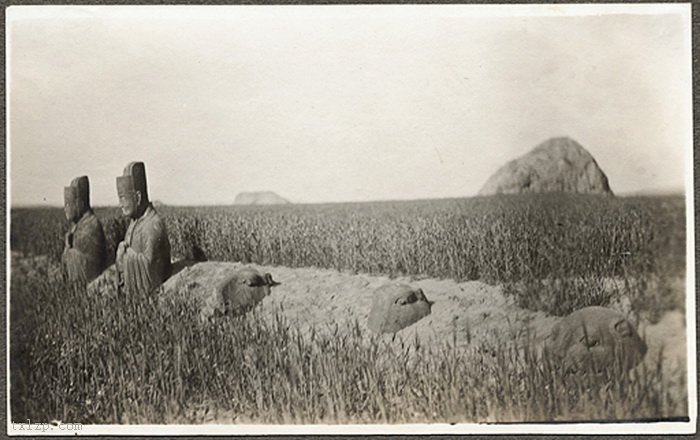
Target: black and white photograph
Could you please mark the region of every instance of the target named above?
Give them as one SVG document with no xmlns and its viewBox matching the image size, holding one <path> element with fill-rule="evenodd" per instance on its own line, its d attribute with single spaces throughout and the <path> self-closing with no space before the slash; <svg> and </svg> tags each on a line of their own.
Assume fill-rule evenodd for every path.
<svg viewBox="0 0 700 440">
<path fill-rule="evenodd" d="M 12 435 L 507 434 L 695 434 L 697 406 L 691 3 L 644 4 L 386 5 L 12 6 L 6 9 L 6 180 L 7 434 Z"/>
</svg>

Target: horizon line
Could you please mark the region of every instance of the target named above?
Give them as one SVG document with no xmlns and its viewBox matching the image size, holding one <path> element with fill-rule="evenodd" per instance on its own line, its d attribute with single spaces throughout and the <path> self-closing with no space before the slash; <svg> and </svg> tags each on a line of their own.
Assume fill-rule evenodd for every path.
<svg viewBox="0 0 700 440">
<path fill-rule="evenodd" d="M 443 200 L 466 199 L 485 197 L 492 197 L 476 195 L 468 196 L 452 196 L 425 198 L 397 199 L 380 199 L 358 200 L 334 201 L 310 202 L 295 202 L 268 204 L 235 204 L 233 201 L 228 203 L 218 203 L 186 204 L 165 202 L 160 200 L 151 201 L 156 207 L 160 206 L 175 207 L 201 207 L 242 206 L 273 206 L 306 205 L 341 204 L 354 204 L 392 202 L 409 202 Z M 612 197 L 663 196 L 684 196 L 686 193 L 685 189 L 663 189 L 659 190 L 652 190 L 630 191 L 618 193 L 614 193 Z M 63 204 L 47 204 L 37 203 L 17 204 L 11 203 L 9 208 L 14 209 L 51 208 L 63 208 Z M 91 205 L 92 209 L 120 208 L 117 204 L 113 205 Z M 546 191 L 541 193 L 504 194 L 502 195 L 509 195 L 547 194 Z M 563 192 L 567 194 L 584 195 L 599 195 L 595 194 L 568 193 Z"/>
</svg>

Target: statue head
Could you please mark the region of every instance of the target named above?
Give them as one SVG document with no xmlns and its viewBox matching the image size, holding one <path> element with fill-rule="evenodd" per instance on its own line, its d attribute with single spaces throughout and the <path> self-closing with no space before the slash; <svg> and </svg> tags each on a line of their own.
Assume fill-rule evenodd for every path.
<svg viewBox="0 0 700 440">
<path fill-rule="evenodd" d="M 223 313 L 233 315 L 239 315 L 247 312 L 260 302 L 267 296 L 271 294 L 271 288 L 279 283 L 274 282 L 270 273 L 262 273 L 251 267 L 243 267 L 227 275 L 215 288 L 215 292 L 214 296 L 220 300 Z"/>
<path fill-rule="evenodd" d="M 553 327 L 549 346 L 549 350 L 568 372 L 589 372 L 598 373 L 607 369 L 611 371 L 627 370 L 638 364 L 643 358 L 647 350 L 646 344 L 629 321 L 621 314 L 612 309 L 596 306 L 582 308 L 565 317 Z"/>
<path fill-rule="evenodd" d="M 395 333 L 402 329 L 411 325 L 431 313 L 432 302 L 427 299 L 422 289 L 403 284 L 392 284 L 383 284 L 374 291 L 372 304 L 368 320 L 368 326 L 374 333 Z"/>
<path fill-rule="evenodd" d="M 119 202 L 123 215 L 133 218 L 137 218 L 141 216 L 149 204 L 145 168 L 144 162 L 131 162 L 125 168 L 122 176 L 117 177 L 117 190 L 119 198 Z"/>
<path fill-rule="evenodd" d="M 72 180 L 70 186 L 64 187 L 64 210 L 67 221 L 76 222 L 82 217 L 84 213 L 90 209 L 89 194 L 89 181 L 87 176 L 81 176 Z"/>
</svg>

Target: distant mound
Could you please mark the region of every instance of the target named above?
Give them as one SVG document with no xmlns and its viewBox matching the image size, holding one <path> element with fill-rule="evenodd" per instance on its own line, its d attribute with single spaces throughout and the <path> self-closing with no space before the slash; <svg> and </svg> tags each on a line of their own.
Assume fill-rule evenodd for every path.
<svg viewBox="0 0 700 440">
<path fill-rule="evenodd" d="M 270 191 L 265 191 L 261 192 L 242 192 L 237 195 L 234 201 L 234 205 L 262 205 L 285 204 L 289 204 L 289 201 Z"/>
<path fill-rule="evenodd" d="M 488 179 L 478 195 L 533 193 L 554 192 L 565 192 L 589 194 L 613 194 L 609 186 L 608 179 L 589 152 L 574 140 L 565 137 L 549 139 L 536 147 L 530 152 L 523 156 L 507 163 Z"/>
</svg>

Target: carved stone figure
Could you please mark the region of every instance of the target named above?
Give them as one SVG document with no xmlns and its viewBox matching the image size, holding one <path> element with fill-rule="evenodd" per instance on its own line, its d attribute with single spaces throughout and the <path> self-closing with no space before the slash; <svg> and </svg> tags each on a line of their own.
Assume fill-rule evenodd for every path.
<svg viewBox="0 0 700 440">
<path fill-rule="evenodd" d="M 131 162 L 125 167 L 123 176 L 117 177 L 117 188 L 120 206 L 123 214 L 131 219 L 123 241 L 119 243 L 115 262 L 117 271 L 119 284 L 128 293 L 147 293 L 162 284 L 171 275 L 171 250 L 165 225 L 148 198 L 145 168 L 143 162 Z"/>
<path fill-rule="evenodd" d="M 626 371 L 639 363 L 646 353 L 647 347 L 630 322 L 622 315 L 614 310 L 603 307 L 593 306 L 578 310 L 565 317 L 553 327 L 549 342 L 547 346 L 547 351 L 555 360 L 559 361 L 566 371 L 574 373 L 582 373 L 586 372 L 601 373 L 606 370 L 611 371 Z"/>
<path fill-rule="evenodd" d="M 255 308 L 266 296 L 270 295 L 272 287 L 279 285 L 269 273 L 264 273 L 252 266 L 242 266 L 238 263 L 216 262 L 200 262 L 185 268 L 178 273 L 171 276 L 163 285 L 159 298 L 166 302 L 186 303 L 199 312 L 199 316 L 202 321 L 207 321 L 226 316 L 235 316 L 243 314 Z"/>
<path fill-rule="evenodd" d="M 433 303 L 427 300 L 421 288 L 415 289 L 405 284 L 386 284 L 375 290 L 371 310 L 368 319 L 368 327 L 376 333 L 394 333 L 416 322 L 429 314 Z"/>
<path fill-rule="evenodd" d="M 271 293 L 270 288 L 277 284 L 272 278 L 270 273 L 261 273 L 253 268 L 245 267 L 236 271 L 229 275 L 216 285 L 213 294 L 210 298 L 214 300 L 214 304 L 208 304 L 212 310 L 216 310 L 222 314 L 235 316 L 245 313 L 250 310 Z"/>
<path fill-rule="evenodd" d="M 74 179 L 69 186 L 64 188 L 64 210 L 66 218 L 72 224 L 64 239 L 64 249 L 61 260 L 64 277 L 69 281 L 85 285 L 96 277 L 104 270 L 106 262 L 106 242 L 102 225 L 90 207 L 89 192 L 89 181 L 87 176 L 82 176 Z"/>
</svg>

